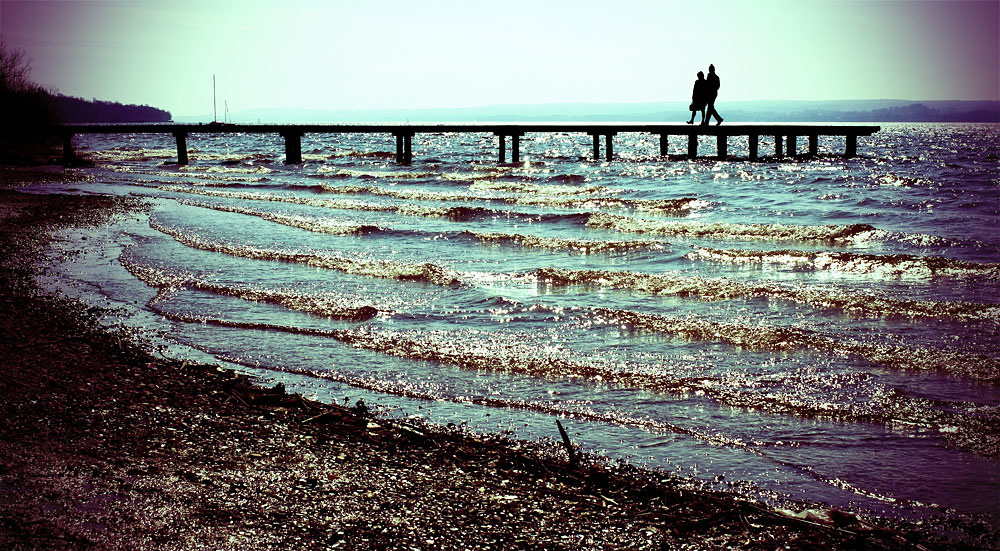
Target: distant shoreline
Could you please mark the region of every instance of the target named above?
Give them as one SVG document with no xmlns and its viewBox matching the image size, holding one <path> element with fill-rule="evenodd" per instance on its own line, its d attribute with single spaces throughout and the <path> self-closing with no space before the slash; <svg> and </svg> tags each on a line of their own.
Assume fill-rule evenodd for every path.
<svg viewBox="0 0 1000 551">
<path fill-rule="evenodd" d="M 341 110 L 292 108 L 264 108 L 231 112 L 225 122 L 242 123 L 265 122 L 283 123 L 304 122 L 471 122 L 564 122 L 569 121 L 592 122 L 657 122 L 686 120 L 689 114 L 687 102 L 671 102 L 504 105 L 458 108 L 387 109 L 363 109 Z M 864 122 L 1000 122 L 1000 101 L 922 101 L 900 100 L 788 101 L 724 101 L 720 98 L 719 107 L 729 122 L 824 122 L 831 123 Z M 175 122 L 203 122 L 212 120 L 211 114 L 174 115 Z"/>
</svg>

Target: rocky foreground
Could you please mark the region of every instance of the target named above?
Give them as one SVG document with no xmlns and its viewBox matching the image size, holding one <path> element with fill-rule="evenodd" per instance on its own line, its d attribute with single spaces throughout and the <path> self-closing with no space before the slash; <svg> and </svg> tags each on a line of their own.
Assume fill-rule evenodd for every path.
<svg viewBox="0 0 1000 551">
<path fill-rule="evenodd" d="M 41 292 L 34 282 L 39 257 L 53 229 L 103 223 L 136 204 L 108 197 L 39 196 L 0 190 L 0 549 L 547 549 L 948 549 L 974 547 L 950 545 L 916 525 L 887 526 L 840 511 L 815 511 L 793 515 L 732 496 L 694 489 L 691 484 L 663 473 L 610 465 L 593 458 L 570 456 L 567 449 L 525 444 L 375 417 L 364 406 L 345 407 L 323 404 L 254 384 L 245 377 L 212 366 L 190 365 L 152 356 L 126 335 L 98 327 L 99 311 Z"/>
</svg>

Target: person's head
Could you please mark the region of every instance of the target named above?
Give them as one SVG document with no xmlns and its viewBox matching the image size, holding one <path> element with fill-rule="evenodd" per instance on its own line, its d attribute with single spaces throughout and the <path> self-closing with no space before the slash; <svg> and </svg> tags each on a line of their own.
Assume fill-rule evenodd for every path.
<svg viewBox="0 0 1000 551">
<path fill-rule="evenodd" d="M 699 71 L 697 74 L 697 76 L 699 80 L 703 80 L 705 77 L 703 72 Z"/>
<path fill-rule="evenodd" d="M 713 64 L 710 64 L 709 67 L 709 71 L 710 73 L 714 73 L 715 72 L 715 68 Z"/>
</svg>

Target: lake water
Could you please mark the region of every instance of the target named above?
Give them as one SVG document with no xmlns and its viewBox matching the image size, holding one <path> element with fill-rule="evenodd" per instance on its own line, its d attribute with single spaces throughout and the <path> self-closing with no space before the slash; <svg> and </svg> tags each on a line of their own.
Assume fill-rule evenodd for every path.
<svg viewBox="0 0 1000 551">
<path fill-rule="evenodd" d="M 71 171 L 83 181 L 35 186 L 36 191 L 133 195 L 149 199 L 150 215 L 125 218 L 102 230 L 61 233 L 58 249 L 66 254 L 47 272 L 46 284 L 117 312 L 107 320 L 137 328 L 166 354 L 225 364 L 327 401 L 363 400 L 392 414 L 529 439 L 558 438 L 554 419 L 561 419 L 574 442 L 599 453 L 691 477 L 714 487 L 770 500 L 786 496 L 869 513 L 969 525 L 1000 520 L 1000 125 L 898 124 L 858 141 L 859 158 L 842 159 L 843 138 L 821 138 L 818 159 L 748 162 L 746 138 L 730 138 L 732 160 L 660 158 L 657 135 L 617 135 L 614 162 L 591 161 L 592 141 L 587 134 L 530 134 L 521 140 L 522 165 L 497 165 L 494 135 L 424 134 L 415 136 L 413 165 L 396 165 L 391 135 L 305 135 L 302 165 L 284 166 L 284 140 L 278 135 L 189 135 L 190 166 L 177 166 L 174 138 L 154 135 L 76 136 L 74 145 L 97 165 Z M 705 137 L 699 151 L 714 155 L 714 138 Z M 761 154 L 773 151 L 769 138 L 761 137 Z M 687 150 L 676 137 L 670 153 Z"/>
</svg>

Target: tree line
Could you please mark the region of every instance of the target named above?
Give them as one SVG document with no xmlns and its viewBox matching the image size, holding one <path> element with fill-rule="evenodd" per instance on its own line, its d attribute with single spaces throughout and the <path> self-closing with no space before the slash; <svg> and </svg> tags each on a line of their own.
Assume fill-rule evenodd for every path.
<svg viewBox="0 0 1000 551">
<path fill-rule="evenodd" d="M 59 142 L 59 137 L 52 130 L 53 126 L 68 123 L 127 122 L 163 122 L 171 120 L 170 112 L 147 106 L 129 105 L 113 102 L 94 100 L 90 101 L 80 98 L 67 96 L 47 90 L 30 79 L 30 65 L 23 51 L 10 48 L 0 39 L 0 164 L 32 164 L 45 161 Z"/>
<path fill-rule="evenodd" d="M 56 110 L 59 120 L 64 123 L 96 123 L 100 122 L 113 123 L 166 122 L 171 121 L 171 115 L 168 111 L 144 105 L 128 105 L 115 102 L 96 100 L 89 100 L 57 94 L 55 98 Z"/>
<path fill-rule="evenodd" d="M 7 135 L 32 135 L 44 133 L 47 128 L 58 124 L 71 123 L 122 122 L 163 122 L 171 120 L 171 114 L 164 110 L 143 105 L 125 105 L 115 102 L 83 99 L 64 95 L 47 90 L 30 79 L 30 66 L 22 50 L 9 48 L 0 40 L 0 132 Z"/>
</svg>

